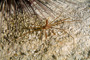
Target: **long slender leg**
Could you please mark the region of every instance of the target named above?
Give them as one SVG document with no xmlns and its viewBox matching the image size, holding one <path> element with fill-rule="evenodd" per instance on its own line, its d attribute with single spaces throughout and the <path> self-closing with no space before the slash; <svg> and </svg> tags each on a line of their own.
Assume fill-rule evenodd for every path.
<svg viewBox="0 0 90 60">
<path fill-rule="evenodd" d="M 60 15 L 51 22 L 49 23 L 51 24 L 60 17 L 62 13 Z"/>
<path fill-rule="evenodd" d="M 68 33 L 68 32 L 63 29 L 58 28 L 54 28 L 57 29 L 62 30 L 63 31 L 69 35 L 74 39 L 75 38 Z"/>
<path fill-rule="evenodd" d="M 28 32 L 27 32 L 17 38 L 16 40 L 18 40 L 23 37 L 27 34 L 31 32 L 30 31 Z"/>
<path fill-rule="evenodd" d="M 47 40 L 47 33 L 45 29 L 45 37 Z"/>
<path fill-rule="evenodd" d="M 81 20 L 74 20 L 70 21 L 63 21 L 65 22 L 69 22 L 67 23 L 74 22 L 81 22 Z"/>
<path fill-rule="evenodd" d="M 53 27 L 54 26 L 60 24 L 66 20 L 70 18 L 66 18 L 64 19 L 63 19 L 59 21 L 52 24 L 50 23 Z"/>
<path fill-rule="evenodd" d="M 29 31 L 23 34 L 24 35 L 18 36 L 20 37 L 15 40 L 17 40 L 23 37 L 29 33 L 33 33 L 35 31 Z"/>
</svg>

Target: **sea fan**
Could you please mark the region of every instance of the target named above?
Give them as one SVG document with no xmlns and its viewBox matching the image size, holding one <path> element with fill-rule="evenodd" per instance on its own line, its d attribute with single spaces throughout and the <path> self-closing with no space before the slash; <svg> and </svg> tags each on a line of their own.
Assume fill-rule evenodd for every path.
<svg viewBox="0 0 90 60">
<path fill-rule="evenodd" d="M 0 0 L 0 11 L 1 11 L 3 15 L 10 14 L 8 15 L 16 14 L 20 12 L 22 13 L 25 12 L 26 14 L 26 12 L 30 15 L 35 15 L 40 18 L 41 18 L 40 15 L 45 18 L 45 14 L 52 16 L 53 16 L 54 12 L 49 6 L 46 5 L 52 2 L 49 0 Z M 43 12 L 44 12 L 44 13 L 43 14 Z"/>
</svg>

